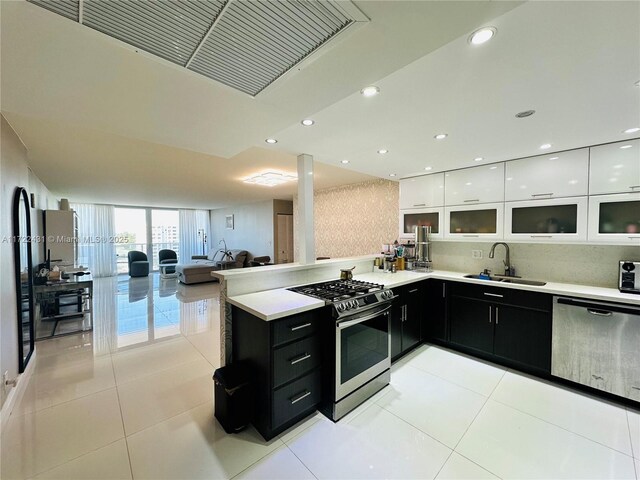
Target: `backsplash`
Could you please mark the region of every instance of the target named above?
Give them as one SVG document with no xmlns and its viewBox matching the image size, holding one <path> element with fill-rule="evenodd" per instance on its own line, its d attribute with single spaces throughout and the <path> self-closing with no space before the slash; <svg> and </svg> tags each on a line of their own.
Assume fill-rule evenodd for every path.
<svg viewBox="0 0 640 480">
<path fill-rule="evenodd" d="M 560 282 L 613 288 L 617 288 L 618 276 L 618 262 L 623 259 L 640 260 L 640 249 L 636 246 L 534 244 L 510 243 L 511 264 L 516 268 L 516 275 L 528 278 L 554 282 Z M 503 273 L 504 246 L 497 246 L 494 259 L 487 258 L 492 243 L 444 242 L 432 242 L 432 258 L 435 269 L 474 273 L 478 273 L 487 267 L 494 273 Z M 471 258 L 471 250 L 483 250 L 483 259 Z"/>
<path fill-rule="evenodd" d="M 379 253 L 383 243 L 393 242 L 398 236 L 399 214 L 399 183 L 382 179 L 315 191 L 314 198 L 315 248 L 316 256 L 337 258 Z M 294 197 L 294 228 L 296 228 L 298 220 L 297 197 Z M 296 235 L 294 234 L 294 253 L 296 260 L 298 249 Z"/>
</svg>

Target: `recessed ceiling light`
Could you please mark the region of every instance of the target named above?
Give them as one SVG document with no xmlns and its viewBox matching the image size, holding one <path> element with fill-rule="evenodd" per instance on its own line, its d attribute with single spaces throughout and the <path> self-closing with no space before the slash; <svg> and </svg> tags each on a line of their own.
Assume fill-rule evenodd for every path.
<svg viewBox="0 0 640 480">
<path fill-rule="evenodd" d="M 632 145 L 629 144 L 627 145 L 620 146 L 620 149 L 625 149 L 632 148 Z"/>
<path fill-rule="evenodd" d="M 344 164 L 348 164 L 349 162 L 349 160 L 342 160 L 341 163 Z"/>
<path fill-rule="evenodd" d="M 491 166 L 490 169 L 493 169 L 491 170 L 496 169 L 499 167 L 495 166 Z"/>
<path fill-rule="evenodd" d="M 479 45 L 484 43 L 491 39 L 497 33 L 497 29 L 494 27 L 484 27 L 477 30 L 470 35 L 468 40 L 470 44 L 475 45 Z"/>
<path fill-rule="evenodd" d="M 394 173 L 390 173 L 389 175 L 390 177 L 394 177 L 397 175 Z"/>
<path fill-rule="evenodd" d="M 555 156 L 554 157 L 550 157 L 549 160 L 555 160 L 559 159 L 559 157 Z"/>
<path fill-rule="evenodd" d="M 535 110 L 525 110 L 527 111 L 523 111 L 516 114 L 515 117 L 520 118 L 525 118 L 531 116 L 535 113 Z"/>
<path fill-rule="evenodd" d="M 484 160 L 484 158 L 482 157 L 477 157 L 473 159 L 475 160 L 473 161 L 479 162 Z"/>
<path fill-rule="evenodd" d="M 267 138 L 265 141 L 266 143 L 271 144 L 276 144 L 277 142 L 277 140 L 272 138 Z"/>
<path fill-rule="evenodd" d="M 628 134 L 634 133 L 640 131 L 640 127 L 632 127 L 634 128 L 630 128 L 623 131 L 623 133 Z"/>
<path fill-rule="evenodd" d="M 434 136 L 435 139 L 440 140 L 444 139 L 449 135 L 445 133 L 441 133 Z"/>
<path fill-rule="evenodd" d="M 472 185 L 472 182 L 467 182 L 464 184 L 468 186 Z"/>
<path fill-rule="evenodd" d="M 311 119 L 303 119 L 301 122 L 302 125 L 306 126 L 310 126 L 314 125 L 315 121 Z"/>
<path fill-rule="evenodd" d="M 380 149 L 376 152 L 379 154 L 384 154 L 388 153 L 388 150 L 386 149 Z"/>
<path fill-rule="evenodd" d="M 552 145 L 547 143 L 548 144 L 543 144 L 538 148 L 545 150 L 543 149 L 547 149 L 551 148 Z"/>
<path fill-rule="evenodd" d="M 379 87 L 371 85 L 366 87 L 361 90 L 361 94 L 366 97 L 371 97 L 377 95 L 380 91 Z"/>
<path fill-rule="evenodd" d="M 428 166 L 430 167 L 425 167 L 424 169 L 425 171 L 429 171 L 432 170 L 432 167 Z"/>
</svg>

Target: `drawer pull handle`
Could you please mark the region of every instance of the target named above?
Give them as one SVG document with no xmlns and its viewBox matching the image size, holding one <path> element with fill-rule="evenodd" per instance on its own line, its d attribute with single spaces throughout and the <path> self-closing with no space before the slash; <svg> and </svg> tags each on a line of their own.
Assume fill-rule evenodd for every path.
<svg viewBox="0 0 640 480">
<path fill-rule="evenodd" d="M 632 389 L 639 390 L 640 392 L 640 387 L 634 386 L 632 386 Z"/>
<path fill-rule="evenodd" d="M 533 197 L 548 196 L 553 196 L 553 192 L 549 193 L 545 193 L 535 194 L 530 195 Z"/>
<path fill-rule="evenodd" d="M 492 323 L 492 307 L 490 304 L 489 309 L 489 319 L 488 317 L 489 323 Z"/>
<path fill-rule="evenodd" d="M 293 365 L 303 361 L 307 359 L 311 358 L 311 355 L 305 352 L 305 353 L 300 356 L 300 357 L 290 360 L 290 364 Z"/>
<path fill-rule="evenodd" d="M 475 238 L 480 236 L 477 234 L 463 234 L 463 237 L 471 237 Z"/>
<path fill-rule="evenodd" d="M 426 204 L 424 203 L 421 203 L 417 204 L 413 204 L 414 207 L 426 206 Z"/>
<path fill-rule="evenodd" d="M 486 296 L 489 296 L 503 298 L 503 295 L 501 294 L 497 294 L 484 292 L 482 293 Z"/>
<path fill-rule="evenodd" d="M 465 203 L 474 202 L 478 202 L 481 200 L 477 199 L 467 199 L 469 200 L 464 200 Z"/>
<path fill-rule="evenodd" d="M 612 312 L 610 311 L 601 310 L 591 309 L 587 309 L 588 312 L 593 315 L 600 316 L 612 316 Z"/>
<path fill-rule="evenodd" d="M 290 400 L 290 401 L 292 405 L 298 402 L 311 395 L 311 392 L 307 390 L 307 391 L 304 392 L 296 397 L 292 397 Z"/>
<path fill-rule="evenodd" d="M 495 310 L 495 324 L 498 325 L 499 323 L 499 307 L 496 307 Z"/>
<path fill-rule="evenodd" d="M 592 374 L 592 378 L 595 380 L 603 380 L 603 377 L 601 376 L 597 376 L 599 375 Z"/>
<path fill-rule="evenodd" d="M 636 189 L 640 189 L 640 185 L 632 185 L 634 186 L 630 186 L 629 188 L 634 190 Z"/>
<path fill-rule="evenodd" d="M 306 324 L 299 325 L 294 327 L 289 327 L 291 331 L 294 331 L 309 327 L 313 324 L 310 323 L 306 323 Z"/>
<path fill-rule="evenodd" d="M 416 289 L 409 290 L 409 293 L 413 293 L 418 291 L 417 287 Z"/>
<path fill-rule="evenodd" d="M 531 235 L 531 238 L 553 238 L 553 235 Z"/>
<path fill-rule="evenodd" d="M 632 239 L 636 239 L 640 238 L 640 236 L 636 235 L 634 236 L 630 236 L 627 238 Z"/>
</svg>

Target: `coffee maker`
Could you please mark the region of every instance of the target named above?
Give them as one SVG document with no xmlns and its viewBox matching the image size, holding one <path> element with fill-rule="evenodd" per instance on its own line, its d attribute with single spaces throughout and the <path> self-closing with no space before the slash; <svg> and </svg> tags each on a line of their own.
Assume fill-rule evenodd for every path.
<svg viewBox="0 0 640 480">
<path fill-rule="evenodd" d="M 431 247 L 429 239 L 431 234 L 431 226 L 416 226 L 414 231 L 415 231 L 416 260 L 415 265 L 415 270 L 426 272 L 432 271 L 432 265 L 430 247 Z"/>
</svg>

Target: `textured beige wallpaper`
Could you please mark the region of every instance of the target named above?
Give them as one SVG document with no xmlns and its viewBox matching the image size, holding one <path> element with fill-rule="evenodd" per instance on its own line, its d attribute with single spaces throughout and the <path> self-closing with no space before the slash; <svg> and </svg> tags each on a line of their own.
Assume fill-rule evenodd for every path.
<svg viewBox="0 0 640 480">
<path fill-rule="evenodd" d="M 399 183 L 382 179 L 360 183 L 314 191 L 314 212 L 316 256 L 325 256 L 333 258 L 379 253 L 383 243 L 393 242 L 398 237 L 399 213 Z M 297 197 L 294 197 L 294 230 L 298 223 Z M 294 235 L 295 258 L 297 258 L 298 246 L 295 234 Z"/>
</svg>

